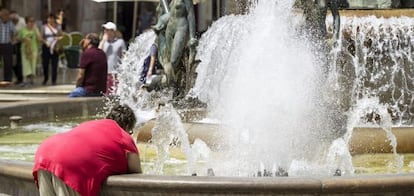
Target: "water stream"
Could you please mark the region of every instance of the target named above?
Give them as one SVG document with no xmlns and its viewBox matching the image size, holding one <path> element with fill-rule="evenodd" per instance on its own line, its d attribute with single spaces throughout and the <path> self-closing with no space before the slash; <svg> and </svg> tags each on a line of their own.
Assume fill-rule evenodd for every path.
<svg viewBox="0 0 414 196">
<path fill-rule="evenodd" d="M 371 17 L 353 18 L 342 17 L 341 28 L 343 32 L 337 45 L 327 54 L 315 49 L 310 41 L 300 31 L 302 19 L 292 11 L 293 0 L 262 0 L 253 2 L 248 14 L 224 16 L 213 23 L 200 39 L 196 58 L 201 61 L 197 68 L 198 77 L 195 85 L 188 96 L 196 97 L 208 105 L 209 118 L 217 120 L 225 127 L 223 145 L 219 147 L 220 155 L 211 157 L 206 162 L 206 168 L 214 168 L 216 175 L 231 176 L 255 176 L 260 172 L 269 171 L 274 174 L 282 168 L 292 175 L 332 175 L 339 170 L 342 175 L 351 175 L 355 173 L 348 147 L 353 128 L 359 126 L 373 126 L 382 127 L 391 142 L 394 157 L 391 166 L 400 171 L 405 160 L 396 151 L 397 142 L 391 131 L 393 126 L 411 125 L 413 110 L 412 44 L 414 20 L 410 18 L 394 18 L 388 19 Z M 155 38 L 154 33 L 148 32 L 135 39 L 125 56 L 119 70 L 120 86 L 114 93 L 121 103 L 127 103 L 135 109 L 140 124 L 152 119 L 165 119 L 169 122 L 157 122 L 161 125 L 169 125 L 164 129 L 172 134 L 162 133 L 160 137 L 156 137 L 160 144 L 159 149 L 167 149 L 174 138 L 180 138 L 190 162 L 196 161 L 178 119 L 171 120 L 175 113 L 169 105 L 169 118 L 161 118 L 157 110 L 159 103 L 167 103 L 171 98 L 171 92 L 156 92 L 148 93 L 140 91 L 138 85 L 138 78 L 144 58 L 148 55 L 150 46 Z M 188 174 L 193 172 L 194 164 L 189 162 Z M 321 57 L 331 60 L 328 65 L 320 61 Z M 327 25 L 331 26 L 331 20 L 328 16 Z M 166 158 L 159 157 L 161 162 Z"/>
</svg>

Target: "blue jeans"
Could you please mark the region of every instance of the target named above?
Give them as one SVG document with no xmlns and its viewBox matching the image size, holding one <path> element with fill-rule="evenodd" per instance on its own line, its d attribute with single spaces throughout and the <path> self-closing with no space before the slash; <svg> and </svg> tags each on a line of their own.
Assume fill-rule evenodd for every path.
<svg viewBox="0 0 414 196">
<path fill-rule="evenodd" d="M 76 87 L 69 95 L 69 97 L 85 97 L 87 96 L 87 92 L 85 88 L 81 87 Z"/>
</svg>

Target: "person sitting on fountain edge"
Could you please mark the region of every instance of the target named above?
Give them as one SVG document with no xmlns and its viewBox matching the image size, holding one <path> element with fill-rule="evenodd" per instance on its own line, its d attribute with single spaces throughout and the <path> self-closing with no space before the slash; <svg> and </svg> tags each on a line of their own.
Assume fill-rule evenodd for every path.
<svg viewBox="0 0 414 196">
<path fill-rule="evenodd" d="M 140 83 L 141 81 L 143 85 L 142 87 L 156 88 L 155 87 L 155 85 L 159 85 L 159 81 L 156 79 L 159 79 L 158 75 L 162 74 L 162 66 L 159 61 L 158 58 L 158 36 L 154 41 L 154 42 L 151 46 L 149 55 L 148 55 L 144 61 L 140 77 Z"/>
<path fill-rule="evenodd" d="M 106 89 L 107 81 L 107 59 L 106 55 L 102 50 L 98 48 L 99 42 L 100 41 L 98 35 L 94 33 L 87 34 L 85 37 L 80 43 L 84 51 L 81 56 L 80 61 L 80 67 L 77 78 L 76 83 L 76 87 L 69 95 L 69 97 L 101 96 L 105 93 Z"/>
<path fill-rule="evenodd" d="M 33 174 L 35 182 L 38 187 L 41 196 L 71 196 L 73 195 L 94 196 L 99 194 L 101 186 L 108 176 L 129 173 L 142 173 L 138 149 L 133 139 L 130 135 L 136 123 L 136 118 L 132 109 L 125 105 L 116 105 L 109 113 L 105 119 L 88 121 L 81 124 L 67 132 L 54 135 L 48 138 L 40 144 L 35 155 Z"/>
</svg>

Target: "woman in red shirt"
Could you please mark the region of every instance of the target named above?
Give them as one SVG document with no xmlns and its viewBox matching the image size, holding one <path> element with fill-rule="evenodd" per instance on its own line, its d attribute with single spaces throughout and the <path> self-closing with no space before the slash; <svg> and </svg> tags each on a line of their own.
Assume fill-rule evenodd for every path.
<svg viewBox="0 0 414 196">
<path fill-rule="evenodd" d="M 67 132 L 54 135 L 45 140 L 39 147 L 35 156 L 35 161 L 33 172 L 34 179 L 39 188 L 40 195 L 84 195 L 82 196 L 98 195 L 102 184 L 108 176 L 113 175 L 129 173 L 142 173 L 138 150 L 130 134 L 136 122 L 136 118 L 133 111 L 130 107 L 124 105 L 114 107 L 105 119 L 85 122 Z"/>
</svg>

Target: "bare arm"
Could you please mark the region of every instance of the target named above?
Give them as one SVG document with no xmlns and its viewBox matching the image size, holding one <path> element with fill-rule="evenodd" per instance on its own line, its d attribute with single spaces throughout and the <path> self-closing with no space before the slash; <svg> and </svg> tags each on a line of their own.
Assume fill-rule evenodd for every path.
<svg viewBox="0 0 414 196">
<path fill-rule="evenodd" d="M 128 169 L 128 173 L 142 173 L 141 165 L 139 155 L 140 154 L 128 152 L 127 153 L 126 157 L 127 155 Z"/>
<path fill-rule="evenodd" d="M 106 33 L 104 33 L 102 38 L 99 44 L 98 48 L 103 50 L 104 48 L 104 44 L 107 40 L 108 38 L 106 37 L 108 37 Z"/>
<path fill-rule="evenodd" d="M 147 74 L 147 78 L 148 80 L 150 76 L 151 77 L 154 67 L 155 63 L 155 58 L 156 58 L 155 56 L 151 56 L 149 68 Z"/>
<path fill-rule="evenodd" d="M 81 86 L 85 76 L 85 69 L 80 68 L 78 74 L 76 82 L 76 87 L 80 87 Z"/>
</svg>

